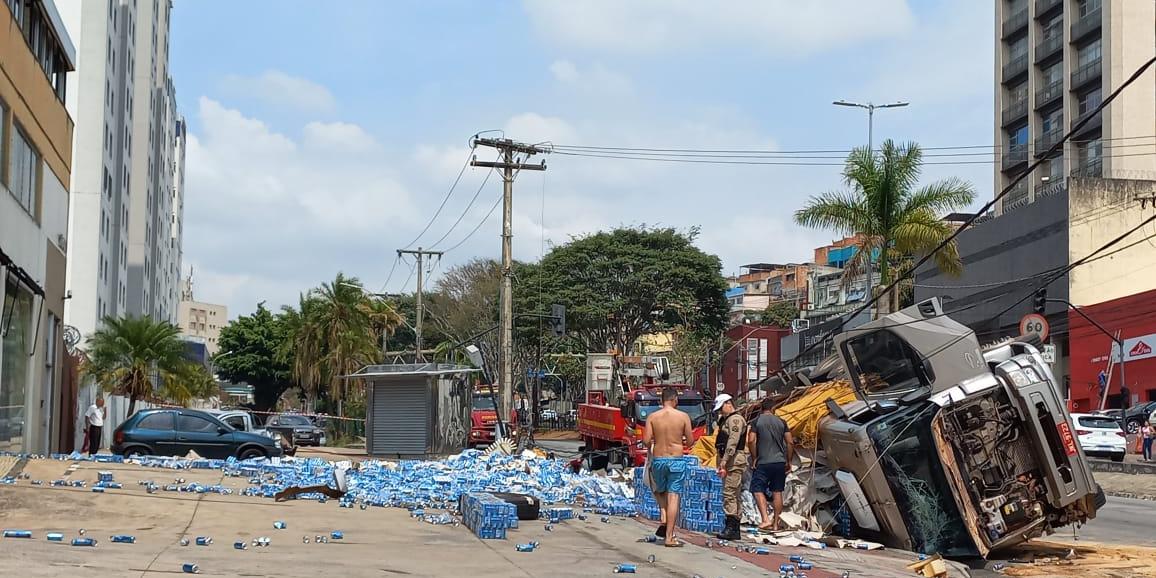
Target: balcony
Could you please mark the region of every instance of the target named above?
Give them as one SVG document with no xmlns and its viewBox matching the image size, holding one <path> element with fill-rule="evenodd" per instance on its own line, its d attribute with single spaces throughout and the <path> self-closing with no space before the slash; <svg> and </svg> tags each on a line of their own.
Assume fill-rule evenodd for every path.
<svg viewBox="0 0 1156 578">
<path fill-rule="evenodd" d="M 1035 47 L 1035 63 L 1039 64 L 1046 62 L 1053 57 L 1062 54 L 1062 49 L 1064 45 L 1062 30 L 1046 38 L 1037 43 Z"/>
<path fill-rule="evenodd" d="M 1102 61 L 1098 59 L 1084 65 L 1072 72 L 1071 79 L 1071 89 L 1075 90 L 1100 79 L 1102 74 L 1101 69 Z"/>
<path fill-rule="evenodd" d="M 1002 125 L 1007 126 L 1013 124 L 1026 118 L 1028 110 L 1028 103 L 1026 98 L 1019 101 L 1011 103 L 1002 111 Z"/>
<path fill-rule="evenodd" d="M 1102 159 L 1098 158 L 1085 161 L 1082 165 L 1073 168 L 1072 176 L 1077 177 L 1085 177 L 1098 178 L 1102 177 L 1103 172 Z"/>
<path fill-rule="evenodd" d="M 1027 74 L 1028 68 L 1028 56 L 1025 54 L 1011 59 L 1004 65 L 1002 70 L 1003 74 L 1003 82 L 1008 83 L 1018 79 Z"/>
<path fill-rule="evenodd" d="M 1042 198 L 1048 197 L 1059 193 L 1065 190 L 1067 185 L 1066 180 L 1062 177 L 1049 177 L 1047 181 L 1043 181 L 1035 186 L 1035 197 L 1037 201 Z"/>
<path fill-rule="evenodd" d="M 1027 179 L 1024 179 L 1015 185 L 1006 195 L 1003 199 L 1003 210 L 1005 213 L 1025 205 L 1029 202 Z"/>
<path fill-rule="evenodd" d="M 1054 144 L 1060 141 L 1064 133 L 1060 128 L 1054 128 L 1040 135 L 1036 140 L 1035 144 L 1036 156 L 1044 156 Z"/>
<path fill-rule="evenodd" d="M 1102 24 L 1102 12 L 1099 7 L 1073 23 L 1071 29 L 1071 42 L 1076 43 L 1095 32 L 1100 31 Z"/>
<path fill-rule="evenodd" d="M 1065 0 L 1036 0 L 1035 7 L 1036 18 L 1041 18 L 1041 19 L 1050 15 L 1052 11 L 1063 6 Z"/>
<path fill-rule="evenodd" d="M 1074 134 L 1074 137 L 1079 137 L 1086 136 L 1088 133 L 1095 132 L 1102 128 L 1102 115 L 1094 109 L 1081 114 L 1072 123 L 1073 129 L 1086 119 L 1089 119 L 1087 123 L 1079 128 Z"/>
<path fill-rule="evenodd" d="M 1059 102 L 1064 92 L 1064 88 L 1062 79 L 1051 83 L 1036 92 L 1035 99 L 1036 109 L 1043 109 L 1055 102 Z"/>
<path fill-rule="evenodd" d="M 1026 29 L 1029 21 L 1028 11 L 1025 7 L 1007 16 L 1002 26 L 1003 37 L 1006 38 Z"/>
<path fill-rule="evenodd" d="M 1016 145 L 1010 145 L 1007 152 L 1002 155 L 1002 170 L 1007 171 L 1022 165 L 1026 165 L 1028 157 L 1028 153 L 1026 144 L 1020 144 Z"/>
</svg>

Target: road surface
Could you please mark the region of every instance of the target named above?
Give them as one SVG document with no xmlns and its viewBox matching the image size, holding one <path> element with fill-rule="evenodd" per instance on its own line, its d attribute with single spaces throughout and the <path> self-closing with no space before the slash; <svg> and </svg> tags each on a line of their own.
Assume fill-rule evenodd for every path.
<svg viewBox="0 0 1156 578">
<path fill-rule="evenodd" d="M 1078 532 L 1079 540 L 1074 540 L 1070 530 L 1062 530 L 1048 540 L 1068 543 L 1091 542 L 1109 544 L 1151 547 L 1156 547 L 1156 502 L 1151 501 L 1108 496 L 1106 506 L 1098 512 L 1096 519 L 1091 521 Z"/>
</svg>

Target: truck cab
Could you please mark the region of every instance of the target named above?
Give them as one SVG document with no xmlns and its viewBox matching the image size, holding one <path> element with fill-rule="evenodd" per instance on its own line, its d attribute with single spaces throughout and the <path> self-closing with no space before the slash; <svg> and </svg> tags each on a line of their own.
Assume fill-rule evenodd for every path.
<svg viewBox="0 0 1156 578">
<path fill-rule="evenodd" d="M 813 382 L 845 376 L 851 382 L 858 400 L 833 409 L 820 423 L 820 441 L 859 528 L 893 547 L 952 556 L 984 555 L 1053 531 L 1058 527 L 1094 518 L 1101 497 L 1084 454 L 1075 439 L 1060 388 L 1030 335 L 983 350 L 971 330 L 945 316 L 938 301 L 933 298 L 835 337 L 836 359 L 808 378 Z"/>
</svg>

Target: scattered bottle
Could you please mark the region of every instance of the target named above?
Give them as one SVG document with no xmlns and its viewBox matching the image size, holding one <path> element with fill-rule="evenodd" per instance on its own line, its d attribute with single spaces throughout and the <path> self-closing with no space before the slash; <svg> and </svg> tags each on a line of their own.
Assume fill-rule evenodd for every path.
<svg viewBox="0 0 1156 578">
<path fill-rule="evenodd" d="M 244 541 L 238 541 L 234 543 L 234 549 L 239 550 L 246 550 L 248 546 L 248 544 Z"/>
<path fill-rule="evenodd" d="M 796 568 L 795 564 L 782 564 L 779 568 L 779 572 L 784 572 L 790 574 L 795 572 Z"/>
<path fill-rule="evenodd" d="M 63 533 L 55 532 L 51 532 L 45 535 L 48 541 L 58 542 L 62 542 L 64 537 Z"/>
<path fill-rule="evenodd" d="M 188 546 L 191 542 L 187 539 L 189 538 L 182 537 L 179 542 L 181 546 Z"/>
<path fill-rule="evenodd" d="M 330 537 L 335 540 L 343 540 L 344 536 L 343 532 L 341 531 L 332 531 Z"/>
<path fill-rule="evenodd" d="M 531 543 L 526 544 L 516 544 L 516 552 L 533 552 L 535 549 L 535 545 Z"/>
<path fill-rule="evenodd" d="M 550 532 L 554 531 L 553 530 L 553 525 L 548 523 L 544 526 L 545 531 Z"/>
<path fill-rule="evenodd" d="M 96 539 L 90 538 L 75 538 L 71 541 L 71 545 L 77 547 L 96 547 L 97 543 Z"/>
<path fill-rule="evenodd" d="M 94 493 L 104 493 L 105 489 L 101 486 L 93 486 L 90 490 Z"/>
<path fill-rule="evenodd" d="M 186 563 L 182 565 L 182 571 L 185 573 L 195 574 L 199 574 L 200 570 L 198 565 L 194 563 Z"/>
<path fill-rule="evenodd" d="M 801 563 L 806 561 L 804 557 L 800 555 L 791 555 L 788 560 L 792 563 Z"/>
<path fill-rule="evenodd" d="M 303 536 L 302 541 L 305 545 L 306 544 L 310 543 L 310 539 L 309 536 Z"/>
<path fill-rule="evenodd" d="M 211 545 L 213 541 L 211 537 L 203 536 L 199 536 L 195 538 L 195 542 L 197 546 L 207 546 Z"/>
<path fill-rule="evenodd" d="M 268 547 L 271 543 L 270 537 L 266 537 L 262 536 L 264 537 L 260 537 L 256 540 L 258 541 L 258 545 L 262 547 Z"/>
<path fill-rule="evenodd" d="M 614 573 L 629 573 L 633 574 L 636 573 L 636 565 L 623 563 L 615 566 L 613 570 Z"/>
<path fill-rule="evenodd" d="M 769 549 L 760 547 L 755 549 L 754 552 L 757 555 L 769 555 L 770 553 Z"/>
<path fill-rule="evenodd" d="M 24 530 L 3 530 L 3 538 L 23 538 L 28 539 L 32 538 L 32 532 Z"/>
<path fill-rule="evenodd" d="M 798 564 L 798 568 L 801 570 L 813 570 L 814 568 L 813 563 L 807 562 L 802 562 Z"/>
<path fill-rule="evenodd" d="M 114 535 L 109 537 L 109 541 L 113 543 L 125 543 L 134 544 L 136 540 L 135 536 L 129 535 Z"/>
<path fill-rule="evenodd" d="M 599 520 L 603 523 L 609 523 L 610 519 L 609 516 L 602 516 Z"/>
<path fill-rule="evenodd" d="M 656 556 L 652 554 L 647 557 L 647 562 L 652 565 L 654 564 L 656 560 Z"/>
<path fill-rule="evenodd" d="M 283 521 L 276 521 L 272 524 L 275 529 L 282 530 L 286 529 L 287 527 L 286 523 Z"/>
<path fill-rule="evenodd" d="M 78 535 L 83 536 L 86 534 L 86 530 L 84 528 L 80 528 L 79 530 L 78 528 Z"/>
<path fill-rule="evenodd" d="M 638 540 L 638 542 L 649 543 L 656 543 L 658 539 L 656 535 L 646 535 Z"/>
</svg>

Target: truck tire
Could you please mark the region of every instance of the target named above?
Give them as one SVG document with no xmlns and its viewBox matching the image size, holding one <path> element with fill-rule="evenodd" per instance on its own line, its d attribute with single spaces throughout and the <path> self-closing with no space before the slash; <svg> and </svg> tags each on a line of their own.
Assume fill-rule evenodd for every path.
<svg viewBox="0 0 1156 578">
<path fill-rule="evenodd" d="M 538 520 L 540 513 L 541 503 L 539 499 L 531 495 L 512 493 L 493 493 L 492 495 L 508 503 L 515 505 L 518 519 L 523 521 L 530 520 Z"/>
<path fill-rule="evenodd" d="M 1101 486 L 1097 483 L 1097 489 L 1094 502 L 1097 510 L 1102 509 L 1107 503 L 1107 498 L 1105 493 Z"/>
</svg>

